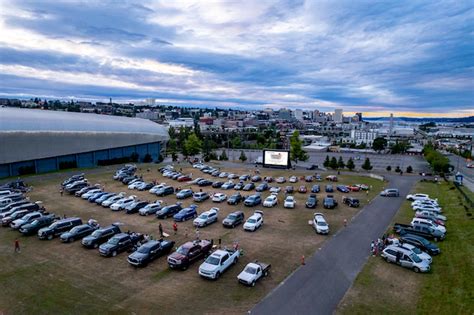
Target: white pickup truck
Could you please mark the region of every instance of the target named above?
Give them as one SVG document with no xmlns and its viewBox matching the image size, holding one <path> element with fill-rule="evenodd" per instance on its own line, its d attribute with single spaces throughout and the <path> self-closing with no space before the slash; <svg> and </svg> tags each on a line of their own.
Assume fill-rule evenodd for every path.
<svg viewBox="0 0 474 315">
<path fill-rule="evenodd" d="M 218 279 L 223 272 L 228 269 L 231 265 L 236 264 L 240 255 L 240 251 L 238 250 L 218 249 L 209 256 L 206 259 L 200 266 L 198 272 L 200 276 L 211 279 Z"/>
<path fill-rule="evenodd" d="M 255 286 L 256 282 L 261 278 L 267 276 L 271 265 L 263 263 L 257 261 L 253 261 L 255 262 L 248 263 L 244 269 L 237 277 L 238 281 L 244 285 Z"/>
</svg>

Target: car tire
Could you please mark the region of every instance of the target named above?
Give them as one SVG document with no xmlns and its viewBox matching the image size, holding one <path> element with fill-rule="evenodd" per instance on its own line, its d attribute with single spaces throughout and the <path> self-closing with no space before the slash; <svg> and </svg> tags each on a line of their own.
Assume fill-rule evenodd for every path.
<svg viewBox="0 0 474 315">
<path fill-rule="evenodd" d="M 94 243 L 93 248 L 95 248 L 95 249 L 99 247 L 98 243 Z"/>
<path fill-rule="evenodd" d="M 251 287 L 254 287 L 256 283 L 255 279 L 253 282 L 252 280 Z"/>
<path fill-rule="evenodd" d="M 184 271 L 188 269 L 188 265 L 183 265 L 182 270 Z"/>
<path fill-rule="evenodd" d="M 117 255 L 117 251 L 113 251 L 112 253 L 112 257 L 118 256 Z"/>
<path fill-rule="evenodd" d="M 218 272 L 216 274 L 215 280 L 219 279 L 221 274 L 218 270 Z"/>
<path fill-rule="evenodd" d="M 390 263 L 389 259 L 387 258 L 389 257 L 384 257 L 384 260 L 388 263 Z"/>
<path fill-rule="evenodd" d="M 417 267 L 415 267 L 413 268 L 414 272 L 419 273 L 420 271 L 421 270 Z"/>
<path fill-rule="evenodd" d="M 233 265 L 237 264 L 238 260 L 238 257 L 236 257 L 233 262 Z"/>
<path fill-rule="evenodd" d="M 53 235 L 51 234 L 49 235 L 48 235 L 47 239 L 50 240 L 54 239 L 53 238 Z"/>
<path fill-rule="evenodd" d="M 67 243 L 72 243 L 74 240 L 72 237 L 68 239 L 67 238 Z"/>
</svg>

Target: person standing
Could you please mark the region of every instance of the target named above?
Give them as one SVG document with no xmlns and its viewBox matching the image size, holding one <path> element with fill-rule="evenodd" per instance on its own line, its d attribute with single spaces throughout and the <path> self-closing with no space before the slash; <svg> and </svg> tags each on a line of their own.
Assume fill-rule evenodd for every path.
<svg viewBox="0 0 474 315">
<path fill-rule="evenodd" d="M 370 246 L 371 250 L 372 256 L 375 256 L 375 245 L 374 241 L 372 241 Z"/>
<path fill-rule="evenodd" d="M 17 239 L 15 239 L 14 244 L 14 250 L 16 253 L 20 253 L 21 252 L 19 240 Z"/>
<path fill-rule="evenodd" d="M 198 226 L 195 231 L 196 239 L 196 240 L 200 240 L 200 232 Z"/>
<path fill-rule="evenodd" d="M 173 226 L 174 235 L 176 235 L 178 230 L 178 227 L 176 221 L 175 223 L 174 221 Z"/>
<path fill-rule="evenodd" d="M 64 190 L 62 187 L 60 190 L 60 195 L 63 196 Z"/>
<path fill-rule="evenodd" d="M 162 239 L 163 235 L 163 228 L 161 222 L 159 224 L 159 230 L 160 236 Z"/>
</svg>

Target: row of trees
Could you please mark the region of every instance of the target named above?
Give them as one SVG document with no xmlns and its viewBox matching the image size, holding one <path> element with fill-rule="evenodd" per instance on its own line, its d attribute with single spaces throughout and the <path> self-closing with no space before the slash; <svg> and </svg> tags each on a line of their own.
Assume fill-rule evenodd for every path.
<svg viewBox="0 0 474 315">
<path fill-rule="evenodd" d="M 430 143 L 424 146 L 423 153 L 425 157 L 425 158 L 430 165 L 434 172 L 441 173 L 441 174 L 446 173 L 448 173 L 450 169 L 449 159 L 436 150 L 436 148 Z"/>
<path fill-rule="evenodd" d="M 413 171 L 413 170 L 412 166 L 408 166 L 406 169 L 406 173 L 412 173 Z M 396 166 L 395 170 L 393 170 L 397 173 L 401 173 L 402 171 L 400 167 L 401 166 Z M 387 172 L 392 170 L 392 168 L 390 165 L 386 167 Z"/>
<path fill-rule="evenodd" d="M 325 168 L 330 168 L 336 170 L 336 169 L 340 170 L 346 168 L 351 171 L 355 169 L 355 164 L 352 158 L 348 158 L 350 159 L 345 163 L 341 155 L 338 160 L 334 156 L 331 158 L 327 155 L 325 160 L 323 164 Z M 361 168 L 367 171 L 371 170 L 373 168 L 370 162 L 370 158 L 366 158 Z"/>
</svg>

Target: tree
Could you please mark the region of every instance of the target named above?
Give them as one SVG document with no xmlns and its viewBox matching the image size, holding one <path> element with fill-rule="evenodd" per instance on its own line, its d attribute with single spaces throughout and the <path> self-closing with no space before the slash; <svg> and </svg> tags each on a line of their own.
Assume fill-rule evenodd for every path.
<svg viewBox="0 0 474 315">
<path fill-rule="evenodd" d="M 299 131 L 294 131 L 290 138 L 290 152 L 291 160 L 295 161 L 296 164 L 298 161 L 304 161 L 308 160 L 309 157 L 307 153 L 302 148 L 302 142 L 299 137 L 300 136 Z"/>
<path fill-rule="evenodd" d="M 134 163 L 138 162 L 139 156 L 139 154 L 135 152 L 133 152 L 130 157 L 131 162 L 136 162 Z"/>
<path fill-rule="evenodd" d="M 395 170 L 396 173 L 400 173 L 401 171 L 401 169 L 398 165 Z"/>
<path fill-rule="evenodd" d="M 381 152 L 379 151 L 381 151 L 385 149 L 387 145 L 387 141 L 386 139 L 381 137 L 376 137 L 378 138 L 374 139 L 372 146 L 373 150 Z"/>
<path fill-rule="evenodd" d="M 406 173 L 412 173 L 413 171 L 413 170 L 412 166 L 409 165 L 406 170 Z"/>
<path fill-rule="evenodd" d="M 170 126 L 168 130 L 169 135 L 170 139 L 173 139 L 174 140 L 176 136 L 176 129 L 172 126 Z"/>
<path fill-rule="evenodd" d="M 324 167 L 327 168 L 330 166 L 330 159 L 328 155 L 327 155 L 325 160 L 323 164 Z"/>
<path fill-rule="evenodd" d="M 332 157 L 330 161 L 329 167 L 332 169 L 337 169 L 338 167 L 338 163 L 336 158 L 334 157 Z"/>
<path fill-rule="evenodd" d="M 147 153 L 144 157 L 143 160 L 144 163 L 148 163 L 152 162 L 152 157 L 151 155 Z"/>
<path fill-rule="evenodd" d="M 239 158 L 240 161 L 245 162 L 247 160 L 247 156 L 245 155 L 244 151 L 241 151 Z"/>
<path fill-rule="evenodd" d="M 354 162 L 352 158 L 348 158 L 350 159 L 347 162 L 346 168 L 347 167 L 351 172 L 355 167 L 355 166 Z"/>
<path fill-rule="evenodd" d="M 387 171 L 391 171 L 391 169 L 392 169 L 390 165 L 389 164 L 386 168 Z"/>
<path fill-rule="evenodd" d="M 202 148 L 202 141 L 193 133 L 191 133 L 188 137 L 184 144 L 183 149 L 184 147 L 187 154 L 188 155 L 193 156 L 198 154 L 201 152 Z"/>
<path fill-rule="evenodd" d="M 220 156 L 220 160 L 225 161 L 229 160 L 228 159 L 228 157 L 225 150 L 223 150 Z"/>
<path fill-rule="evenodd" d="M 370 159 L 368 158 L 366 158 L 362 166 L 362 170 L 363 169 L 367 171 L 371 170 L 373 167 L 371 166 Z"/>
<path fill-rule="evenodd" d="M 343 169 L 345 166 L 345 164 L 341 155 L 338 160 L 338 167 L 339 169 Z"/>
</svg>

